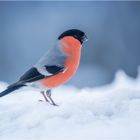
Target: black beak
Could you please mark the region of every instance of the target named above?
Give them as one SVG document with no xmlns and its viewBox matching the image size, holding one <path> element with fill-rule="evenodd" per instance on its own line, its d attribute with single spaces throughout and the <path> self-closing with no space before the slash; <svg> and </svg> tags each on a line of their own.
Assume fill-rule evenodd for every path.
<svg viewBox="0 0 140 140">
<path fill-rule="evenodd" d="M 86 35 L 85 34 L 82 38 L 82 42 L 84 42 L 88 41 L 88 39 Z"/>
</svg>

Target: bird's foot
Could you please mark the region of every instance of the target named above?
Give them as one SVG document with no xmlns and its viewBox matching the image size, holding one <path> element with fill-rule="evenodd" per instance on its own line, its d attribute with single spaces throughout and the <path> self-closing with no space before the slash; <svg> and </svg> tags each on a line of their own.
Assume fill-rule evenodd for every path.
<svg viewBox="0 0 140 140">
<path fill-rule="evenodd" d="M 56 106 L 60 106 L 56 104 L 51 97 L 48 97 L 51 103 L 51 105 Z"/>
<path fill-rule="evenodd" d="M 53 100 L 51 97 L 51 92 L 46 92 L 46 96 L 43 90 L 41 93 L 43 96 L 46 102 L 50 104 L 50 105 L 57 106 L 58 106 Z M 41 102 L 43 102 L 43 100 L 38 100 Z"/>
<path fill-rule="evenodd" d="M 56 106 L 60 106 L 56 104 L 51 102 L 47 102 L 45 101 L 40 99 L 40 100 L 37 101 L 41 102 L 45 102 L 50 104 L 51 105 Z"/>
<path fill-rule="evenodd" d="M 46 93 L 47 98 L 48 98 L 52 105 L 57 106 L 58 106 L 53 100 L 51 97 L 51 90 L 47 90 Z"/>
</svg>

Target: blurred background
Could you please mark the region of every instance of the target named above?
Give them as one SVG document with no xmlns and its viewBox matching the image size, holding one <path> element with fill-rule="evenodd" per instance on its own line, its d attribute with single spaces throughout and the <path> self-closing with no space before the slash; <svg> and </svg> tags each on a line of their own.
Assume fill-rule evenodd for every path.
<svg viewBox="0 0 140 140">
<path fill-rule="evenodd" d="M 0 1 L 0 81 L 3 81 L 11 83 L 16 80 L 27 70 L 38 61 L 39 58 L 50 48 L 54 45 L 59 34 L 68 29 L 77 28 L 85 31 L 89 39 L 85 44 L 82 50 L 82 57 L 80 66 L 76 75 L 66 84 L 73 85 L 80 88 L 83 87 L 93 87 L 100 86 L 111 83 L 113 80 L 116 72 L 121 69 L 125 71 L 126 74 L 136 79 L 138 72 L 138 67 L 140 64 L 140 2 L 15 2 L 4 2 Z"/>
</svg>

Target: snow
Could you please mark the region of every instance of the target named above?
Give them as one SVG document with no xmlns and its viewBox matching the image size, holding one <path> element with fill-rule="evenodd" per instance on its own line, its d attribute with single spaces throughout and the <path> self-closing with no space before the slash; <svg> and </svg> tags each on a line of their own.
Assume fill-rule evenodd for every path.
<svg viewBox="0 0 140 140">
<path fill-rule="evenodd" d="M 66 140 L 64 139 L 71 140 L 139 140 L 140 138 L 140 76 L 136 80 L 126 76 L 124 72 L 120 71 L 116 75 L 116 77 L 113 83 L 109 85 L 101 87 L 93 88 L 88 88 L 78 89 L 74 87 L 70 86 L 65 86 L 57 88 L 53 91 L 53 98 L 60 107 L 55 107 L 50 105 L 45 102 L 38 102 L 39 99 L 43 99 L 40 93 L 32 88 L 28 88 L 19 90 L 0 99 L 0 139 L 3 140 Z M 0 85 L 0 91 L 4 90 L 8 84 L 1 82 Z"/>
</svg>

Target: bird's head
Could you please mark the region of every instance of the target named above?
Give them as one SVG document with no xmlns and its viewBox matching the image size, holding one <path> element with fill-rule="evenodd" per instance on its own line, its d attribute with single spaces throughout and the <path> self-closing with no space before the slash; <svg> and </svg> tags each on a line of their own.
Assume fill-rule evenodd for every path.
<svg viewBox="0 0 140 140">
<path fill-rule="evenodd" d="M 60 40 L 62 45 L 62 49 L 65 50 L 63 51 L 69 54 L 74 52 L 80 50 L 82 45 L 86 40 L 87 42 L 87 37 L 85 33 L 83 31 L 76 29 L 70 29 L 72 30 L 68 30 L 62 33 L 58 38 L 58 40 Z"/>
</svg>

